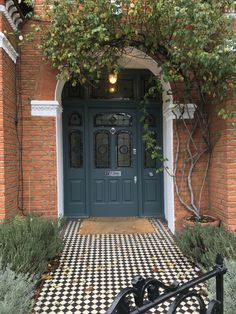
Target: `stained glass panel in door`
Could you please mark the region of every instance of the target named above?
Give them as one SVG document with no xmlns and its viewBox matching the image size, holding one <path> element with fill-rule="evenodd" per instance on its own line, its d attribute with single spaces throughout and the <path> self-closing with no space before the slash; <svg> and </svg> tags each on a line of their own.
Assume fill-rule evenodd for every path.
<svg viewBox="0 0 236 314">
<path fill-rule="evenodd" d="M 105 126 L 103 127 L 111 126 L 115 126 L 128 127 L 132 126 L 132 116 L 130 115 L 131 114 L 119 112 L 121 113 L 115 113 L 108 112 L 104 113 L 98 113 L 95 117 L 94 122 L 94 126 L 98 127 L 99 126 Z"/>
<path fill-rule="evenodd" d="M 82 126 L 82 119 L 80 114 L 76 112 L 72 113 L 69 119 L 69 126 Z"/>
<path fill-rule="evenodd" d="M 82 132 L 78 130 L 71 130 L 69 134 L 69 149 L 70 163 L 70 167 L 73 168 L 82 168 L 83 166 L 83 141 Z"/>
<path fill-rule="evenodd" d="M 110 166 L 110 134 L 106 131 L 105 131 L 101 130 L 103 131 L 98 131 L 95 133 L 94 140 L 94 148 L 95 152 L 94 156 L 95 162 L 95 168 L 109 168 Z"/>
<path fill-rule="evenodd" d="M 117 167 L 131 167 L 131 166 L 132 160 L 131 162 L 132 157 L 131 153 L 132 147 L 132 136 L 130 132 L 126 131 L 119 131 L 117 135 Z"/>
</svg>

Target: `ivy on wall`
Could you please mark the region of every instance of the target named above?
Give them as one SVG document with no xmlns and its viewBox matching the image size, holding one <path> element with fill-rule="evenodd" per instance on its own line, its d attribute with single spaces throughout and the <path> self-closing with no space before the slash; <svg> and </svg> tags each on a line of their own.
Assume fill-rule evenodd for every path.
<svg viewBox="0 0 236 314">
<path fill-rule="evenodd" d="M 174 173 L 176 192 L 182 205 L 199 217 L 201 206 L 201 197 L 209 168 L 212 146 L 209 128 L 209 123 L 206 108 L 208 104 L 212 103 L 216 106 L 225 98 L 232 94 L 232 90 L 235 86 L 236 54 L 233 50 L 235 46 L 234 21 L 232 16 L 227 13 L 232 9 L 234 0 L 113 0 L 45 0 L 45 9 L 35 26 L 35 31 L 40 31 L 42 35 L 41 48 L 44 56 L 58 72 L 60 77 L 66 80 L 72 79 L 76 83 L 96 82 L 101 76 L 104 69 L 120 72 L 119 59 L 134 48 L 143 52 L 155 60 L 160 67 L 163 79 L 171 83 L 173 93 L 177 95 L 181 89 L 181 96 L 177 105 L 184 111 L 183 104 L 196 103 L 195 119 L 191 125 L 185 123 L 182 115 L 178 118 L 184 126 L 189 137 L 185 144 L 185 155 L 183 163 L 183 171 L 180 182 L 176 179 L 181 149 L 178 127 L 176 129 L 177 149 L 175 161 Z M 198 200 L 196 200 L 192 180 L 195 167 L 203 155 L 207 155 Z M 165 158 L 161 157 L 160 147 L 155 142 L 152 135 L 144 125 L 145 132 L 144 138 L 155 159 L 160 156 L 164 164 Z M 156 79 L 148 93 L 155 93 L 157 88 L 161 92 L 160 79 Z M 202 144 L 195 143 L 194 137 L 199 127 L 201 131 Z M 184 180 L 190 195 L 187 199 L 181 195 Z M 224 119 L 231 115 L 230 111 L 222 109 L 218 112 Z M 147 96 L 143 103 L 147 102 Z"/>
<path fill-rule="evenodd" d="M 48 0 L 46 4 L 49 9 L 46 14 L 46 18 L 51 21 L 44 33 L 44 39 L 41 45 L 45 56 L 66 80 L 76 76 L 81 82 L 99 77 L 103 68 L 117 68 L 119 59 L 127 47 L 134 47 L 146 53 L 161 65 L 164 78 L 170 82 L 183 81 L 185 85 L 186 97 L 193 88 L 198 88 L 202 94 L 221 99 L 229 89 L 230 85 L 235 78 L 235 69 L 236 59 L 235 54 L 231 51 L 235 41 L 233 30 L 233 19 L 226 13 L 234 2 L 230 0 L 160 0 L 156 1 L 150 0 L 118 0 L 114 1 L 104 0 L 80 0 L 76 1 L 66 0 Z"/>
</svg>

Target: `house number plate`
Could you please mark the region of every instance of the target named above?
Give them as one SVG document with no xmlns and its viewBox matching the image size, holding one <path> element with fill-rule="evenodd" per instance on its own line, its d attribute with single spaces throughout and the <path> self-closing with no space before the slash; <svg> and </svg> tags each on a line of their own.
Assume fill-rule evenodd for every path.
<svg viewBox="0 0 236 314">
<path fill-rule="evenodd" d="M 106 171 L 105 174 L 107 176 L 117 177 L 118 175 L 118 177 L 121 176 L 121 171 Z"/>
</svg>

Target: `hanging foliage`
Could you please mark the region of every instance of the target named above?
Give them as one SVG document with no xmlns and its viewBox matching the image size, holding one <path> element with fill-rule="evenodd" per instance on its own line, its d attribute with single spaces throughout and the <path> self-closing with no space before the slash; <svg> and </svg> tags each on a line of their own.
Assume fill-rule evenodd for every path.
<svg viewBox="0 0 236 314">
<path fill-rule="evenodd" d="M 41 48 L 45 57 L 58 72 L 63 79 L 82 82 L 95 81 L 100 78 L 104 69 L 119 71 L 119 60 L 124 54 L 128 54 L 134 48 L 138 49 L 156 61 L 161 69 L 162 78 L 171 83 L 173 95 L 181 91 L 181 99 L 177 105 L 181 114 L 177 116 L 176 133 L 177 148 L 173 175 L 177 194 L 181 203 L 198 217 L 200 216 L 202 194 L 210 162 L 212 148 L 206 106 L 210 102 L 217 104 L 227 96 L 235 85 L 236 53 L 234 53 L 235 39 L 232 16 L 227 13 L 232 9 L 234 1 L 230 0 L 100 0 L 46 0 L 45 16 L 40 17 L 44 20 L 41 28 L 35 27 L 42 32 Z M 200 190 L 197 201 L 192 182 L 192 178 L 197 162 L 206 155 Z M 154 158 L 159 157 L 161 149 L 155 142 L 152 136 L 144 122 L 144 139 Z M 179 134 L 179 121 L 183 124 L 189 137 L 185 144 L 184 155 L 180 179 L 176 175 L 180 171 L 179 162 L 182 149 Z M 196 114 L 192 124 L 187 124 L 183 118 L 183 114 L 189 109 L 181 104 L 195 103 Z M 157 87 L 160 91 L 160 80 L 156 79 L 149 92 L 156 92 Z M 200 130 L 203 145 L 195 142 L 195 134 Z M 230 113 L 223 108 L 219 113 L 226 118 Z M 186 199 L 184 194 L 186 184 L 190 196 Z M 163 164 L 166 159 L 162 158 Z M 145 120 L 145 109 L 143 121 Z"/>
<path fill-rule="evenodd" d="M 221 98 L 229 88 L 229 82 L 235 79 L 235 69 L 236 59 L 232 49 L 235 45 L 235 38 L 233 32 L 233 19 L 226 13 L 234 2 L 230 0 L 160 0 L 156 1 L 150 0 L 118 0 L 114 1 L 104 0 L 79 0 L 75 1 L 65 0 L 48 0 L 46 17 L 50 22 L 44 33 L 44 39 L 41 46 L 46 57 L 65 79 L 73 77 L 79 78 L 82 82 L 99 77 L 104 67 L 113 68 L 118 67 L 118 61 L 127 47 L 134 47 L 146 53 L 157 61 L 161 65 L 164 76 L 169 81 L 184 81 L 188 92 L 192 89 L 194 85 L 199 87 L 202 93 Z"/>
</svg>

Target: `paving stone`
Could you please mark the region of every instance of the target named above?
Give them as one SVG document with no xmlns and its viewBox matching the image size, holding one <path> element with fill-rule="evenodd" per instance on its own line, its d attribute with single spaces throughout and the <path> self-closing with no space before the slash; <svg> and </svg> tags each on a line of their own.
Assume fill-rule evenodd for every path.
<svg viewBox="0 0 236 314">
<path fill-rule="evenodd" d="M 131 281 L 134 276 L 139 274 L 146 278 L 151 277 L 158 279 L 168 285 L 177 280 L 182 283 L 199 276 L 198 269 L 192 266 L 188 259 L 184 257 L 175 245 L 171 234 L 161 221 L 152 219 L 151 222 L 155 227 L 156 233 L 144 234 L 133 234 L 123 235 L 117 234 L 95 235 L 82 235 L 78 234 L 80 224 L 80 220 L 69 222 L 64 234 L 65 242 L 65 247 L 60 260 L 60 266 L 52 275 L 52 279 L 46 281 L 41 291 L 39 298 L 34 307 L 35 314 L 78 313 L 87 314 L 105 314 L 107 310 L 114 298 L 121 289 L 131 285 Z M 184 314 L 193 314 L 198 312 L 195 299 L 188 299 L 182 302 L 177 313 Z M 146 313 L 166 313 L 170 305 L 170 302 L 166 302 L 155 308 Z M 194 289 L 199 291 L 201 286 Z"/>
</svg>

